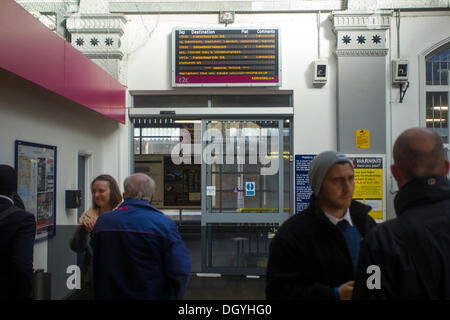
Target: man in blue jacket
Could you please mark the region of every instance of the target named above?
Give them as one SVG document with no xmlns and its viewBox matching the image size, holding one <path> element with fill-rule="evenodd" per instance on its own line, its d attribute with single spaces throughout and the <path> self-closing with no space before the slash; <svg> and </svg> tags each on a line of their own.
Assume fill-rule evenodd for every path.
<svg viewBox="0 0 450 320">
<path fill-rule="evenodd" d="M 17 175 L 15 169 L 7 165 L 0 165 L 0 268 L 0 300 L 7 299 L 32 299 L 33 263 L 33 251 L 36 229 L 36 225 L 34 215 L 26 211 L 21 207 L 15 206 L 14 196 L 17 191 Z"/>
<path fill-rule="evenodd" d="M 186 291 L 190 268 L 190 257 L 174 222 L 150 204 L 155 190 L 155 181 L 145 174 L 134 174 L 124 181 L 124 201 L 116 210 L 106 213 L 99 217 L 93 230 L 91 242 L 94 258 L 94 290 L 96 299 L 182 299 Z"/>
</svg>

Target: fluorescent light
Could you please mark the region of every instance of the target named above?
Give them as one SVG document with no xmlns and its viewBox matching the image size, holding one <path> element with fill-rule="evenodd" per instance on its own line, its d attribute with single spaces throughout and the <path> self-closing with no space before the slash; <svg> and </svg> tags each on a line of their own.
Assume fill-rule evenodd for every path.
<svg viewBox="0 0 450 320">
<path fill-rule="evenodd" d="M 201 120 L 174 120 L 174 123 L 201 123 Z"/>
<path fill-rule="evenodd" d="M 441 107 L 433 107 L 434 110 L 448 110 L 448 106 L 443 106 Z"/>
<path fill-rule="evenodd" d="M 444 119 L 426 119 L 426 122 L 445 122 L 448 120 Z"/>
</svg>

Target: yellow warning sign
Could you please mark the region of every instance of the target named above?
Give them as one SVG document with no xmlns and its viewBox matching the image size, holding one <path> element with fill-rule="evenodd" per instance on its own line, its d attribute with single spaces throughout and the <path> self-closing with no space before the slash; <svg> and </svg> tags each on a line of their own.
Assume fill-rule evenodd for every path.
<svg viewBox="0 0 450 320">
<path fill-rule="evenodd" d="M 353 198 L 358 200 L 372 207 L 372 209 L 369 213 L 370 216 L 376 220 L 383 220 L 383 194 L 384 196 L 383 187 L 383 159 L 380 157 L 351 157 L 354 166 L 355 188 Z"/>
<path fill-rule="evenodd" d="M 359 129 L 361 130 L 356 130 L 356 148 L 361 149 L 369 149 L 370 147 L 370 131 L 365 129 Z"/>
</svg>

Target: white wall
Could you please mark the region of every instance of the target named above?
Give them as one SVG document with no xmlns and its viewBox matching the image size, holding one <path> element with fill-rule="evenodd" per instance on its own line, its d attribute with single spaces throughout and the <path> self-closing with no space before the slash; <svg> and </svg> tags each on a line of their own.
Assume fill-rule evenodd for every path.
<svg viewBox="0 0 450 320">
<path fill-rule="evenodd" d="M 19 140 L 57 146 L 57 175 L 56 222 L 57 226 L 66 225 L 74 225 L 78 222 L 76 210 L 65 210 L 65 189 L 77 189 L 78 154 L 80 150 L 92 150 L 91 163 L 91 169 L 87 178 L 89 182 L 97 175 L 103 173 L 108 173 L 116 177 L 123 178 L 124 172 L 128 172 L 128 162 L 120 158 L 121 148 L 125 148 L 124 143 L 119 144 L 119 133 L 126 127 L 74 103 L 48 92 L 4 71 L 0 71 L 0 150 L 0 163 L 14 166 L 14 140 Z M 41 241 L 35 245 L 34 256 L 34 269 L 47 268 L 47 241 Z"/>
</svg>

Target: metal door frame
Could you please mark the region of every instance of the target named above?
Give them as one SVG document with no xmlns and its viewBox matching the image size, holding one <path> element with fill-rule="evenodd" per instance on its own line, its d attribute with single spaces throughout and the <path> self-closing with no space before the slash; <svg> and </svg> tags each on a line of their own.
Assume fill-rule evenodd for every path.
<svg viewBox="0 0 450 320">
<path fill-rule="evenodd" d="M 279 186 L 282 191 L 279 191 L 278 200 L 278 212 L 270 213 L 254 213 L 239 213 L 239 216 L 234 213 L 207 213 L 207 202 L 210 199 L 206 196 L 207 182 L 206 170 L 207 166 L 202 157 L 201 170 L 201 201 L 201 210 L 202 214 L 201 221 L 201 225 L 205 227 L 207 223 L 273 223 L 280 224 L 286 220 L 290 215 L 290 213 L 284 213 L 284 172 L 283 149 L 284 144 L 283 141 L 284 134 L 283 133 L 284 119 L 276 119 L 269 119 L 273 121 L 278 121 L 278 128 L 280 129 L 279 140 L 279 145 L 278 156 L 279 166 L 278 170 L 279 174 L 278 180 Z M 205 150 L 206 144 L 203 138 L 206 130 L 206 121 L 216 120 L 219 121 L 259 121 L 270 120 L 268 119 L 247 119 L 243 120 L 234 118 L 228 119 L 202 119 L 202 150 Z M 208 173 L 211 174 L 211 169 Z"/>
<path fill-rule="evenodd" d="M 278 139 L 278 159 L 279 163 L 278 172 L 279 173 L 278 180 L 279 187 L 278 200 L 278 212 L 268 213 L 259 212 L 243 213 L 209 213 L 207 209 L 207 202 L 210 202 L 209 208 L 211 208 L 212 199 L 206 195 L 207 181 L 211 181 L 211 176 L 207 179 L 207 165 L 204 160 L 202 153 L 201 172 L 201 260 L 202 272 L 239 275 L 264 275 L 266 271 L 265 268 L 257 267 L 217 267 L 211 266 L 212 262 L 212 234 L 208 227 L 208 224 L 220 223 L 221 224 L 271 224 L 280 225 L 293 214 L 294 208 L 292 204 L 293 180 L 290 179 L 291 198 L 289 200 L 290 213 L 284 213 L 284 157 L 284 122 L 286 117 L 273 115 L 271 118 L 248 118 L 244 119 L 235 117 L 216 119 L 202 119 L 201 129 L 202 131 L 202 151 L 205 150 L 206 142 L 203 138 L 207 127 L 207 121 L 263 121 L 265 120 L 278 121 L 279 134 Z M 290 148 L 291 154 L 293 149 L 293 139 L 290 139 Z M 289 164 L 292 169 L 292 156 L 290 156 Z M 289 119 L 292 125 L 293 114 Z M 292 126 L 289 133 L 292 138 Z M 211 170 L 208 170 L 208 175 L 212 175 Z"/>
</svg>

